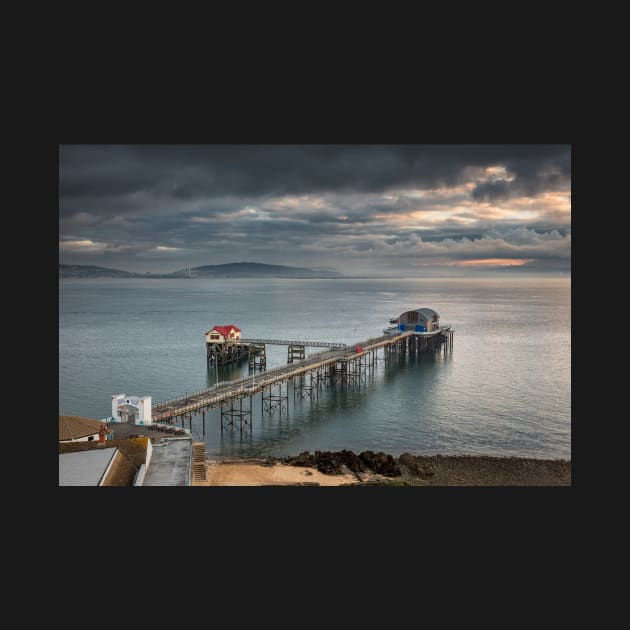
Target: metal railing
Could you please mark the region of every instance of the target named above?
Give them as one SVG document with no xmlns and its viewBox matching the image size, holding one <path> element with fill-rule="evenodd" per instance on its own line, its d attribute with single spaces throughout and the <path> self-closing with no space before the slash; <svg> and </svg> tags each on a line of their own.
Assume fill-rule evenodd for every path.
<svg viewBox="0 0 630 630">
<path fill-rule="evenodd" d="M 333 342 L 315 341 L 282 340 L 272 339 L 264 339 L 242 338 L 241 337 L 240 342 L 245 343 L 283 345 L 299 345 L 311 347 L 343 348 L 345 344 Z"/>
<path fill-rule="evenodd" d="M 211 405 L 220 401 L 246 392 L 250 393 L 276 381 L 278 376 L 300 372 L 300 368 L 307 368 L 311 365 L 324 361 L 342 358 L 349 350 L 354 354 L 362 354 L 353 350 L 359 345 L 364 352 L 371 350 L 375 346 L 384 342 L 392 342 L 396 339 L 414 334 L 410 331 L 401 332 L 366 339 L 356 343 L 346 345 L 340 344 L 333 349 L 324 350 L 310 355 L 302 361 L 273 368 L 260 373 L 252 379 L 249 375 L 238 379 L 222 382 L 213 386 L 158 402 L 152 404 L 152 411 L 159 417 L 169 417 L 169 408 L 180 402 L 189 403 L 177 408 L 177 415 L 181 415 L 207 405 Z"/>
</svg>

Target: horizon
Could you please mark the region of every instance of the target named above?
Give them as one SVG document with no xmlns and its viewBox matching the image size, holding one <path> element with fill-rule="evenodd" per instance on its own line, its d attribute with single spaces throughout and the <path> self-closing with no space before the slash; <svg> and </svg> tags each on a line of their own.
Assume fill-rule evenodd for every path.
<svg viewBox="0 0 630 630">
<path fill-rule="evenodd" d="M 513 271 L 518 274 L 510 278 L 530 278 L 551 277 L 562 278 L 571 276 L 570 270 L 529 270 L 521 265 L 517 265 L 513 267 L 496 267 L 477 270 L 474 274 L 466 273 L 467 269 L 453 269 L 440 272 L 434 272 L 430 275 L 380 275 L 376 273 L 366 274 L 343 274 L 339 277 L 325 278 L 330 280 L 343 279 L 394 279 L 398 278 L 419 279 L 433 279 L 506 278 Z M 227 263 L 221 263 L 213 265 L 200 265 L 196 267 L 190 267 L 191 271 L 203 266 L 219 266 L 239 264 L 268 265 L 263 263 L 248 261 L 234 261 Z M 142 277 L 154 275 L 164 275 L 171 273 L 186 271 L 187 267 L 166 272 L 150 271 L 134 272 Z M 68 266 L 91 267 L 120 272 L 128 272 L 128 269 L 105 267 L 98 265 L 80 265 L 59 263 L 59 266 Z M 222 279 L 218 278 L 193 276 L 191 279 L 205 280 Z M 332 268 L 318 268 L 323 271 L 337 271 Z M 185 280 L 189 278 L 173 276 L 173 279 Z M 312 271 L 317 271 L 317 268 L 307 268 Z M 84 279 L 103 279 L 101 278 L 80 278 Z M 124 280 L 134 278 L 115 278 Z M 298 268 L 287 265 L 290 268 Z"/>
<path fill-rule="evenodd" d="M 171 145 L 59 145 L 59 264 L 96 266 L 142 274 L 164 274 L 207 265 L 235 264 L 224 261 L 238 252 L 260 264 L 334 270 L 348 277 L 468 277 L 489 275 L 571 275 L 571 145 Z"/>
</svg>

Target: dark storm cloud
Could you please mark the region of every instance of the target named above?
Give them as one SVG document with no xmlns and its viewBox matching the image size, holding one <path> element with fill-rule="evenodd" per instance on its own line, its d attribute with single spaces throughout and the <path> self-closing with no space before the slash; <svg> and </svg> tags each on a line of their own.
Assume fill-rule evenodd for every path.
<svg viewBox="0 0 630 630">
<path fill-rule="evenodd" d="M 566 150 L 558 153 L 521 155 L 517 160 L 509 156 L 502 163 L 510 174 L 511 178 L 500 178 L 494 181 L 484 182 L 476 186 L 472 193 L 472 197 L 477 200 L 496 200 L 519 196 L 528 196 L 535 195 L 546 190 L 556 190 L 570 187 L 571 167 L 570 151 Z"/>
<path fill-rule="evenodd" d="M 516 146 L 490 145 L 388 146 L 384 145 L 314 146 L 148 146 L 61 146 L 60 151 L 60 194 L 62 199 L 85 196 L 113 197 L 141 192 L 157 194 L 181 200 L 210 196 L 235 195 L 239 197 L 340 191 L 377 192 L 395 187 L 452 185 L 460 181 L 465 168 L 505 165 L 521 185 L 533 189 L 545 182 L 544 169 L 551 169 L 566 177 L 570 172 L 569 148 L 565 145 Z"/>
<path fill-rule="evenodd" d="M 566 145 L 316 146 L 60 146 L 59 188 L 59 231 L 61 262 L 104 265 L 134 270 L 146 260 L 155 271 L 170 271 L 188 264 L 208 264 L 234 261 L 256 252 L 259 261 L 301 265 L 344 265 L 354 258 L 358 265 L 379 265 L 377 257 L 466 257 L 477 249 L 489 257 L 494 246 L 497 252 L 539 251 L 541 256 L 566 258 L 568 213 L 570 186 L 570 147 Z M 550 233 L 557 228 L 566 240 L 550 243 L 534 234 Z M 534 233 L 508 232 L 524 225 L 523 215 Z M 492 238 L 487 237 L 497 225 L 502 230 Z M 544 192 L 554 193 L 543 201 Z"/>
<path fill-rule="evenodd" d="M 547 174 L 543 172 L 539 172 L 532 174 L 525 174 L 521 171 L 514 170 L 514 179 L 504 178 L 480 183 L 472 190 L 472 199 L 484 201 L 493 201 L 507 199 L 519 196 L 531 196 L 549 190 L 556 190 L 570 186 L 570 176 L 557 172 Z"/>
</svg>

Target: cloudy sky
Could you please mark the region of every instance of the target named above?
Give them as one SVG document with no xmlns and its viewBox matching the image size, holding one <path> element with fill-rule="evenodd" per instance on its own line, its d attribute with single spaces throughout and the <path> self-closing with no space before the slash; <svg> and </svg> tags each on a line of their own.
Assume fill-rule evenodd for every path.
<svg viewBox="0 0 630 630">
<path fill-rule="evenodd" d="M 571 239 L 570 145 L 173 145 L 61 145 L 59 151 L 59 250 L 61 263 L 97 265 L 131 271 L 167 272 L 200 265 L 247 261 L 335 269 L 349 275 L 466 275 L 491 272 L 569 272 Z"/>
</svg>

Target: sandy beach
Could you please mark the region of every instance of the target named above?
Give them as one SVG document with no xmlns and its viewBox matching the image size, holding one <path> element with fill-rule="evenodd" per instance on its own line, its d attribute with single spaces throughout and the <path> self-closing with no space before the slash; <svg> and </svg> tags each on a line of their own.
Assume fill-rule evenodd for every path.
<svg viewBox="0 0 630 630">
<path fill-rule="evenodd" d="M 335 486 L 368 485 L 423 486 L 571 486 L 571 462 L 566 460 L 546 460 L 529 458 L 474 456 L 419 456 L 406 453 L 397 458 L 383 453 L 374 454 L 370 451 L 356 455 L 350 451 L 301 454 L 284 460 L 272 458 L 242 461 L 207 461 L 207 478 L 205 482 L 194 482 L 198 486 L 261 486 L 274 485 Z"/>
<path fill-rule="evenodd" d="M 227 462 L 207 462 L 207 482 L 194 482 L 195 486 L 227 486 L 308 485 L 335 486 L 360 483 L 354 474 L 331 475 L 323 474 L 316 469 L 308 467 L 302 468 L 279 463 L 265 464 L 250 462 L 239 463 Z"/>
</svg>

